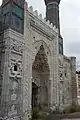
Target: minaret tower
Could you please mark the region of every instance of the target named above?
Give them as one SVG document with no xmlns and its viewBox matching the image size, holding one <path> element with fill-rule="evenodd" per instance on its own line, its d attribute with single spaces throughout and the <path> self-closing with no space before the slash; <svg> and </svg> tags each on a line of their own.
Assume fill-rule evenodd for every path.
<svg viewBox="0 0 80 120">
<path fill-rule="evenodd" d="M 46 5 L 46 20 L 49 20 L 52 24 L 53 22 L 53 25 L 57 26 L 55 27 L 59 29 L 59 33 L 60 33 L 60 29 L 59 16 L 59 6 L 60 0 L 44 0 Z"/>
<path fill-rule="evenodd" d="M 59 13 L 59 5 L 61 0 L 43 0 L 45 1 L 46 9 L 46 21 L 49 20 L 51 24 L 52 22 L 54 26 L 55 24 L 56 28 L 58 28 L 59 32 L 59 53 L 62 54 L 63 54 L 63 40 L 60 34 L 60 26 Z"/>
</svg>

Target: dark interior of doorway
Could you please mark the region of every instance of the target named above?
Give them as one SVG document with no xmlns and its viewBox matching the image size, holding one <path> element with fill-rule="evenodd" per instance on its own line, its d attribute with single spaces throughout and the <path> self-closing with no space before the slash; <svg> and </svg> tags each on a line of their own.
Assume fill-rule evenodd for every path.
<svg viewBox="0 0 80 120">
<path fill-rule="evenodd" d="M 33 81 L 32 84 L 32 109 L 37 107 L 38 105 L 38 96 L 37 98 L 38 94 L 38 87 Z"/>
</svg>

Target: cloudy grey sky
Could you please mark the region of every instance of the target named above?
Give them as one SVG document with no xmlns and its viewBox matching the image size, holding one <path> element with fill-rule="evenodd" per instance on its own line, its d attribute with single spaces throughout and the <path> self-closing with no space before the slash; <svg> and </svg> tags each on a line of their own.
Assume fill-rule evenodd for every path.
<svg viewBox="0 0 80 120">
<path fill-rule="evenodd" d="M 69 56 L 76 56 L 77 58 L 77 64 L 80 60 L 80 26 L 79 28 L 80 24 L 80 0 L 61 0 L 60 7 L 60 13 L 61 33 L 64 39 L 64 53 Z M 30 5 L 32 5 L 35 11 L 36 8 L 39 12 L 40 13 L 44 14 L 42 15 L 45 16 L 45 9 L 46 9 L 45 7 L 44 0 L 27 0 L 30 7 Z M 0 4 L 1 2 L 3 0 L 0 0 Z"/>
</svg>

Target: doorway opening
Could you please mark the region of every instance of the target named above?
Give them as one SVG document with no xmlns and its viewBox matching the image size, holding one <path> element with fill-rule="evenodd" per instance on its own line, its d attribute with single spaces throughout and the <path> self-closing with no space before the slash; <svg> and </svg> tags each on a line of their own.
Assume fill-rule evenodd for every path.
<svg viewBox="0 0 80 120">
<path fill-rule="evenodd" d="M 38 103 L 38 99 L 37 101 L 38 97 L 37 99 L 38 91 L 38 87 L 33 81 L 32 83 L 32 108 L 33 108 L 37 107 Z"/>
</svg>

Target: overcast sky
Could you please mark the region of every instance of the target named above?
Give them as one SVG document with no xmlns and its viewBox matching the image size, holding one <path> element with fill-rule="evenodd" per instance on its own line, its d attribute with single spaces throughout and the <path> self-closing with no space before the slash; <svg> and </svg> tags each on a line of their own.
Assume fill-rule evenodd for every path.
<svg viewBox="0 0 80 120">
<path fill-rule="evenodd" d="M 80 0 L 61 0 L 60 7 L 60 21 L 61 25 L 60 23 L 62 37 L 64 38 L 64 51 L 65 55 L 72 56 L 76 56 L 77 58 L 77 64 L 80 60 Z M 30 5 L 33 6 L 34 10 L 37 9 L 39 12 L 40 13 L 44 14 L 42 15 L 45 16 L 45 9 L 46 9 L 45 7 L 44 0 L 27 0 L 29 5 L 30 7 Z M 1 2 L 3 0 L 0 0 L 0 4 Z"/>
</svg>

